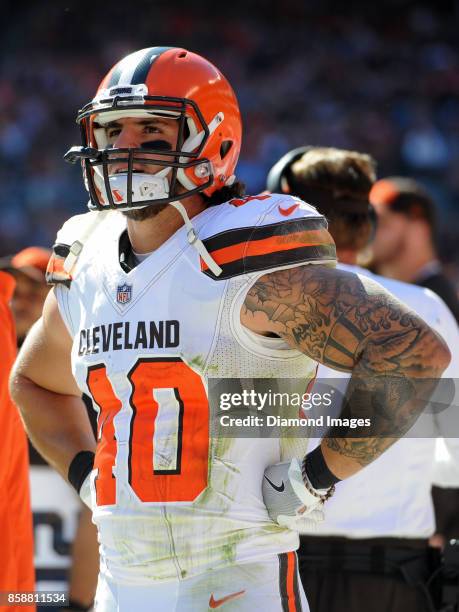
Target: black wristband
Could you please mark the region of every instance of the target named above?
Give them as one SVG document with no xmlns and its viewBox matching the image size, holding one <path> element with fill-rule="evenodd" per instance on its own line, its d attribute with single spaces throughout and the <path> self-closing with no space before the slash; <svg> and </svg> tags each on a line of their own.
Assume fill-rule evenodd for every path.
<svg viewBox="0 0 459 612">
<path fill-rule="evenodd" d="M 303 464 L 303 469 L 307 476 L 312 486 L 316 489 L 327 489 L 331 487 L 335 484 L 341 481 L 329 469 L 323 456 L 321 447 L 320 445 L 304 457 Z"/>
<path fill-rule="evenodd" d="M 79 495 L 82 484 L 87 476 L 93 468 L 95 455 L 94 452 L 88 451 L 81 451 L 75 455 L 70 464 L 68 471 L 68 479 Z"/>
</svg>

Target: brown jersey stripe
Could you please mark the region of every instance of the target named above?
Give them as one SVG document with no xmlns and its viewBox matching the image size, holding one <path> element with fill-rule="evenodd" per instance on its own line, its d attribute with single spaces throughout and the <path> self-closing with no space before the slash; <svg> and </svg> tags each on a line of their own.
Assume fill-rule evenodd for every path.
<svg viewBox="0 0 459 612">
<path fill-rule="evenodd" d="M 282 612 L 289 612 L 289 606 L 287 588 L 287 568 L 288 558 L 286 553 L 278 554 L 279 564 L 279 589 L 281 601 L 282 608 Z"/>
<path fill-rule="evenodd" d="M 222 274 L 217 277 L 210 271 L 203 260 L 201 260 L 201 270 L 207 275 L 216 280 L 222 280 L 247 273 L 255 272 L 283 266 L 291 264 L 313 262 L 327 261 L 328 262 L 336 259 L 336 251 L 334 245 L 320 244 L 322 245 L 307 246 L 270 252 L 269 254 L 247 257 L 242 257 L 234 261 L 219 264 L 222 269 Z"/>
<path fill-rule="evenodd" d="M 279 555 L 279 589 L 281 598 L 282 612 L 302 612 L 302 608 L 298 585 L 298 580 L 297 557 L 295 552 L 290 552 Z"/>
<path fill-rule="evenodd" d="M 327 221 L 322 217 L 315 217 L 313 218 L 304 218 L 287 221 L 256 227 L 251 226 L 227 230 L 203 240 L 206 249 L 211 253 L 218 250 L 242 243 L 263 240 L 275 236 L 281 236 L 316 230 L 326 230 L 327 226 Z M 327 241 L 332 241 L 331 236 Z"/>
<path fill-rule="evenodd" d="M 294 563 L 293 584 L 294 600 L 295 602 L 296 612 L 302 612 L 301 596 L 300 596 L 298 580 L 299 575 L 298 572 L 298 560 L 296 552 L 291 553 L 294 557 Z"/>
<path fill-rule="evenodd" d="M 279 236 L 275 236 L 261 240 L 252 240 L 216 250 L 209 251 L 213 259 L 220 265 L 226 264 L 242 258 L 254 257 L 282 251 L 286 251 L 305 247 L 332 244 L 330 236 L 326 229 L 302 232 L 298 232 L 287 235 Z"/>
</svg>

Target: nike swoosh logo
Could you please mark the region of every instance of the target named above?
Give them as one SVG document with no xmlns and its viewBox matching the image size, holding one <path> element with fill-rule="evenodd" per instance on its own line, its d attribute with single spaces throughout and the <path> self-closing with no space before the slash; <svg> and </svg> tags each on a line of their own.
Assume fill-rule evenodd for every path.
<svg viewBox="0 0 459 612">
<path fill-rule="evenodd" d="M 285 488 L 285 486 L 283 480 L 280 486 L 276 485 L 265 475 L 264 477 L 268 482 L 275 490 L 279 492 L 283 492 Z"/>
<path fill-rule="evenodd" d="M 299 204 L 293 204 L 293 205 L 287 208 L 281 208 L 281 206 L 278 206 L 279 213 L 284 216 L 286 217 L 292 214 L 299 206 Z"/>
<path fill-rule="evenodd" d="M 211 596 L 209 600 L 209 606 L 211 609 L 215 609 L 230 601 L 243 596 L 245 592 L 247 591 L 243 590 L 238 592 L 230 594 L 224 597 L 219 599 L 215 599 L 213 593 Z"/>
</svg>

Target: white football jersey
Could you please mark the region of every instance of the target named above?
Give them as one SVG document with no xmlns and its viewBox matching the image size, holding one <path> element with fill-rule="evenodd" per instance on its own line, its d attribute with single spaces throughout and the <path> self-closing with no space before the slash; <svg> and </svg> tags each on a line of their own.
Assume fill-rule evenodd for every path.
<svg viewBox="0 0 459 612">
<path fill-rule="evenodd" d="M 124 249 L 126 220 L 119 212 L 108 212 L 86 241 L 70 280 L 57 265 L 90 217 L 81 215 L 68 221 L 59 234 L 50 273 L 63 282 L 55 288 L 60 311 L 73 339 L 72 370 L 81 391 L 91 396 L 98 413 L 98 443 L 92 480 L 94 521 L 98 526 L 103 569 L 117 580 L 140 583 L 193 576 L 211 569 L 297 549 L 298 535 L 271 522 L 262 499 L 262 477 L 267 466 L 305 452 L 306 441 L 292 438 L 229 438 L 208 406 L 208 382 L 220 379 L 275 379 L 279 389 L 302 394 L 315 374 L 317 363 L 286 345 L 281 339 L 260 337 L 240 325 L 240 311 L 249 287 L 267 271 L 311 263 L 335 264 L 335 249 L 324 218 L 312 207 L 290 196 L 265 195 L 238 199 L 209 208 L 193 218 L 193 224 L 212 257 L 223 270 L 217 278 L 188 241 L 184 226 L 138 265 L 131 268 Z"/>
</svg>

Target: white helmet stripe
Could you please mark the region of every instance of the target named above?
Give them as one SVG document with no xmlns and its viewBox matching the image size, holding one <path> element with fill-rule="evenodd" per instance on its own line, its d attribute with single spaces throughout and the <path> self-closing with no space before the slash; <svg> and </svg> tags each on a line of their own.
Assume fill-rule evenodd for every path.
<svg viewBox="0 0 459 612">
<path fill-rule="evenodd" d="M 143 59 L 145 55 L 145 50 L 141 50 L 128 56 L 122 60 L 120 67 L 121 73 L 117 86 L 129 85 L 132 83 L 132 79 L 135 72 L 139 64 Z M 151 61 L 157 56 L 153 54 L 151 57 Z"/>
<path fill-rule="evenodd" d="M 146 82 L 147 76 L 153 62 L 161 55 L 172 47 L 153 47 L 140 50 L 129 55 L 124 58 L 118 63 L 113 71 L 109 81 L 106 86 L 106 90 L 117 86 L 124 86 L 140 84 Z"/>
</svg>

